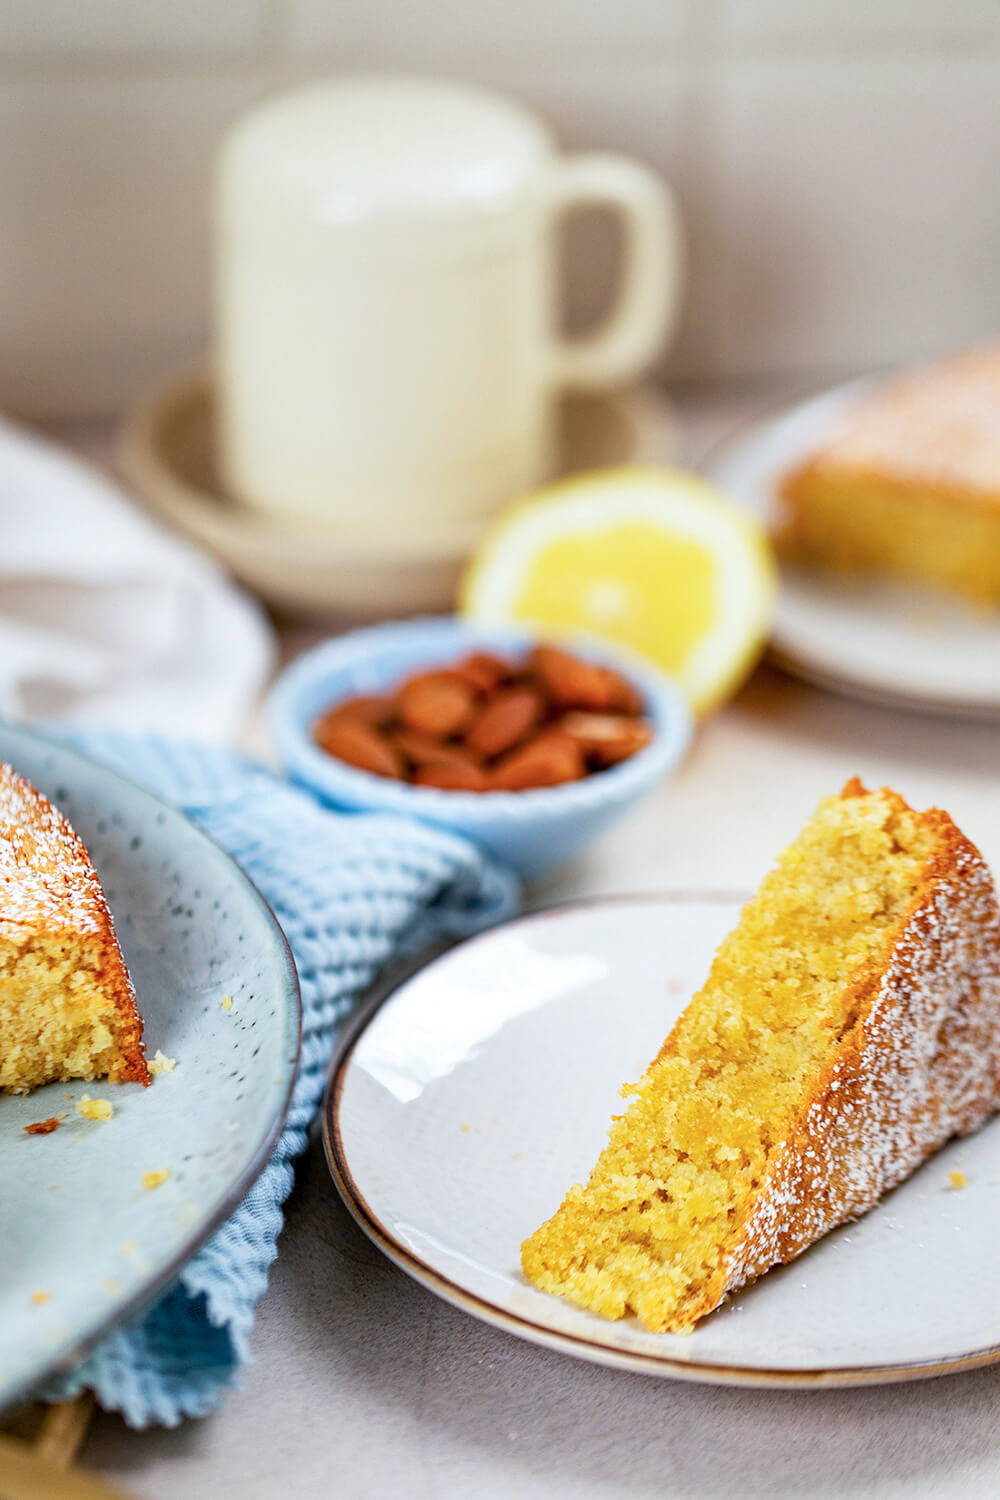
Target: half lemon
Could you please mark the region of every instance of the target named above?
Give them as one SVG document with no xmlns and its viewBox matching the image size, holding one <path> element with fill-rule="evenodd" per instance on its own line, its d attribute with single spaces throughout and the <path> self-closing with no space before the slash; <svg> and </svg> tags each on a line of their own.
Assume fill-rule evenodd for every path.
<svg viewBox="0 0 1000 1500">
<path fill-rule="evenodd" d="M 715 486 L 694 474 L 674 469 L 630 467 L 591 472 L 536 490 L 503 513 L 485 535 L 464 574 L 459 587 L 459 610 L 480 622 L 524 622 L 557 637 L 585 633 L 608 639 L 648 658 L 680 684 L 696 713 L 703 715 L 733 693 L 760 655 L 772 617 L 777 577 L 771 546 L 762 527 Z"/>
</svg>

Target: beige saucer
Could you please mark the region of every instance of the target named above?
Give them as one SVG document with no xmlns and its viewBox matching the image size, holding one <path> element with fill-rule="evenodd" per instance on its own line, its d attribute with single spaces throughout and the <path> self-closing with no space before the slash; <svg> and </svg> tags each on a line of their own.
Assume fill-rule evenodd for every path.
<svg viewBox="0 0 1000 1500">
<path fill-rule="evenodd" d="M 226 496 L 218 478 L 214 449 L 213 390 L 207 373 L 187 373 L 153 392 L 126 416 L 119 436 L 118 461 L 125 480 L 154 515 L 216 556 L 237 578 L 269 604 L 294 613 L 361 616 L 399 615 L 450 607 L 461 567 L 483 531 L 481 524 L 419 528 L 411 534 L 363 538 L 258 515 Z M 662 394 L 646 389 L 615 394 L 566 397 L 561 414 L 563 472 L 634 462 L 670 462 L 675 444 L 670 404 Z"/>
</svg>

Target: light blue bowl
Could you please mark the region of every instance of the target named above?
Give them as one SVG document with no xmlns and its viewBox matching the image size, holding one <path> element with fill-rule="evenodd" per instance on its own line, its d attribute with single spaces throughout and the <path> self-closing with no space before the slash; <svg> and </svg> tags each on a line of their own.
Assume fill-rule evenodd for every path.
<svg viewBox="0 0 1000 1500">
<path fill-rule="evenodd" d="M 524 877 L 534 877 L 576 855 L 619 819 L 680 760 L 690 740 L 691 716 L 679 689 L 652 667 L 603 644 L 575 639 L 570 646 L 581 657 L 620 668 L 641 690 L 654 733 L 651 743 L 626 761 L 583 780 L 553 788 L 476 793 L 441 790 L 402 783 L 353 768 L 322 751 L 312 739 L 312 727 L 319 715 L 339 700 L 355 695 L 385 693 L 416 671 L 450 665 L 473 649 L 518 655 L 541 637 L 514 627 L 479 625 L 450 616 L 385 624 L 332 639 L 299 658 L 278 678 L 267 703 L 272 738 L 285 771 L 325 802 L 339 809 L 401 814 L 464 836 Z"/>
</svg>

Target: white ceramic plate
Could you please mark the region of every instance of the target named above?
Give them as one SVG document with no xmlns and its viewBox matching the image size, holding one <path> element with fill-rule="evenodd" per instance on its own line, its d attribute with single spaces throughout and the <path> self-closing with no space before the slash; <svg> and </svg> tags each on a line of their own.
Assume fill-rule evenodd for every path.
<svg viewBox="0 0 1000 1500">
<path fill-rule="evenodd" d="M 463 944 L 427 966 L 384 1001 L 344 1052 L 333 1077 L 324 1118 L 328 1159 L 339 1190 L 361 1227 L 398 1265 L 445 1299 L 515 1334 L 590 1360 L 652 1374 L 723 1383 L 812 1386 L 878 1383 L 942 1373 L 1000 1359 L 1000 1121 L 941 1152 L 862 1220 L 829 1235 L 790 1265 L 772 1272 L 705 1320 L 687 1337 L 648 1333 L 632 1319 L 611 1323 L 534 1289 L 519 1273 L 519 1243 L 558 1206 L 569 1184 L 586 1176 L 606 1138 L 611 1114 L 621 1109 L 619 1085 L 640 1075 L 708 968 L 714 948 L 736 920 L 736 899 L 646 897 L 585 903 L 517 920 Z M 968 1178 L 965 1190 L 952 1190 L 947 1173 L 960 1168 Z"/>
<path fill-rule="evenodd" d="M 49 1375 L 72 1367 L 111 1326 L 138 1312 L 168 1284 L 200 1243 L 237 1206 L 268 1158 L 284 1120 L 296 1069 L 300 1024 L 298 984 L 287 944 L 262 898 L 233 862 L 180 815 L 110 770 L 33 734 L 0 724 L 0 755 L 58 803 L 81 835 L 102 879 L 144 1018 L 147 1054 L 161 1050 L 176 1061 L 175 1071 L 157 1076 L 147 1090 L 136 1084 L 52 1084 L 25 1096 L 0 1094 L 0 1409 Z M 111 1100 L 115 1116 L 108 1122 L 88 1122 L 74 1108 L 83 1093 Z M 44 1136 L 26 1134 L 23 1126 L 65 1113 L 61 1128 Z M 164 1167 L 170 1177 L 154 1191 L 144 1188 L 143 1176 Z"/>
<path fill-rule="evenodd" d="M 785 567 L 770 644 L 783 666 L 824 686 L 896 706 L 971 717 L 1000 718 L 1000 614 L 978 613 L 929 590 L 868 578 L 846 579 Z M 761 420 L 713 452 L 706 466 L 706 473 L 770 527 L 777 517 L 776 493 L 779 480 L 833 431 L 842 415 L 871 382 L 858 380 L 806 401 L 776 417 Z"/>
</svg>

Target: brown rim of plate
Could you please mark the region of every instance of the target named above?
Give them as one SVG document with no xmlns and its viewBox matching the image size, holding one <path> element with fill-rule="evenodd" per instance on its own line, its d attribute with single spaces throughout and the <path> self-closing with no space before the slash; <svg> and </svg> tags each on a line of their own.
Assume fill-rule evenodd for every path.
<svg viewBox="0 0 1000 1500">
<path fill-rule="evenodd" d="M 594 1363 L 663 1378 L 674 1378 L 691 1382 L 744 1387 L 814 1390 L 890 1384 L 957 1373 L 1000 1362 L 1000 1344 L 935 1361 L 910 1361 L 900 1364 L 782 1369 L 685 1361 L 617 1349 L 599 1340 L 559 1331 L 518 1315 L 463 1288 L 408 1249 L 391 1234 L 368 1203 L 350 1171 L 339 1126 L 339 1111 L 345 1077 L 357 1044 L 378 1012 L 425 964 L 419 964 L 358 1013 L 334 1060 L 322 1108 L 322 1138 L 327 1165 L 342 1201 L 361 1230 L 395 1264 L 430 1291 L 465 1312 L 522 1339 Z M 507 927 L 525 924 L 589 906 L 641 902 L 744 902 L 749 893 L 717 890 L 624 893 L 579 898 L 516 917 L 500 926 Z M 495 926 L 451 946 L 448 951 L 487 939 L 500 930 Z"/>
</svg>

